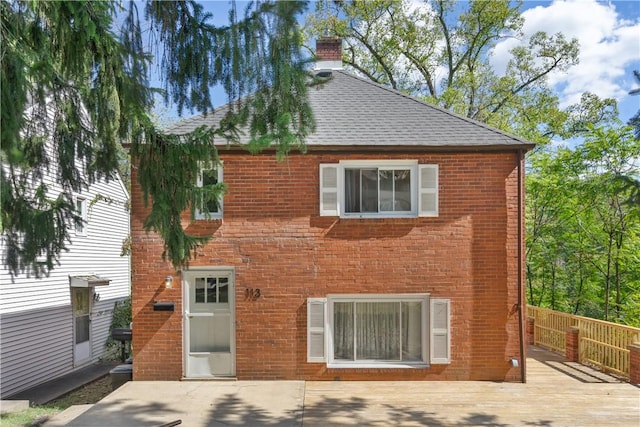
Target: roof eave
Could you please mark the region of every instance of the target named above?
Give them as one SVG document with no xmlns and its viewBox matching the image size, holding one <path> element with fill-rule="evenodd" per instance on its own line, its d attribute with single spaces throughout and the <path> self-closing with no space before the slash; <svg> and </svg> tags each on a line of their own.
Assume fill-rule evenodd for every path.
<svg viewBox="0 0 640 427">
<path fill-rule="evenodd" d="M 359 145 L 353 144 L 349 145 L 339 144 L 307 144 L 306 149 L 307 153 L 314 152 L 323 152 L 327 151 L 334 152 L 383 152 L 387 153 L 394 152 L 496 152 L 503 152 L 528 151 L 534 148 L 536 144 L 530 143 L 522 143 L 520 144 L 488 144 L 484 145 L 454 144 L 426 145 Z M 220 150 L 224 148 L 224 152 L 247 152 L 246 146 L 233 144 L 229 145 L 225 144 L 216 144 Z M 271 147 L 263 150 L 262 152 L 270 153 L 275 151 L 275 147 Z"/>
</svg>

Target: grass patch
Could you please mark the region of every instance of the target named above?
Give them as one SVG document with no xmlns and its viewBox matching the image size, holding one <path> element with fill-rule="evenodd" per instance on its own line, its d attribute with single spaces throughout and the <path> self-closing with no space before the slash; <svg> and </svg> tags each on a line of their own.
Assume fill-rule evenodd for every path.
<svg viewBox="0 0 640 427">
<path fill-rule="evenodd" d="M 29 408 L 16 413 L 4 414 L 0 416 L 0 426 L 5 427 L 33 427 L 40 426 L 49 419 L 72 405 L 91 404 L 96 403 L 106 396 L 111 393 L 111 380 L 109 374 L 72 392 L 58 398 L 44 405 L 40 405 Z"/>
<path fill-rule="evenodd" d="M 18 412 L 0 415 L 0 425 L 8 427 L 39 426 L 47 420 L 62 411 L 62 409 L 53 407 L 43 406 L 38 406 L 30 408 Z"/>
</svg>

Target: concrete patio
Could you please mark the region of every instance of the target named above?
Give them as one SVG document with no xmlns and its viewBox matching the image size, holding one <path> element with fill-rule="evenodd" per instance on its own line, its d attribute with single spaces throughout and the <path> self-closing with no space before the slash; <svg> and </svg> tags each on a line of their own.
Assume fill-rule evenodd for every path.
<svg viewBox="0 0 640 427">
<path fill-rule="evenodd" d="M 408 426 L 640 426 L 640 388 L 580 365 L 567 362 L 561 357 L 536 347 L 530 347 L 527 361 L 528 383 L 460 382 L 350 382 L 248 381 L 129 382 L 75 418 L 78 412 L 65 418 L 64 412 L 44 426 L 68 425 L 73 426 L 163 426 L 179 420 L 183 426 L 379 426 L 399 425 Z"/>
</svg>

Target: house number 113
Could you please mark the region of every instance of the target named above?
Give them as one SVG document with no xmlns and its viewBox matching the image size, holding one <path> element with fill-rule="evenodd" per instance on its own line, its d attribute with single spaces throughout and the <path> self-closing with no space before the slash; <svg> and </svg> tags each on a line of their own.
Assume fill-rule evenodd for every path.
<svg viewBox="0 0 640 427">
<path fill-rule="evenodd" d="M 261 295 L 261 289 L 257 288 L 246 288 L 245 293 L 245 299 L 250 300 L 257 300 Z"/>
</svg>

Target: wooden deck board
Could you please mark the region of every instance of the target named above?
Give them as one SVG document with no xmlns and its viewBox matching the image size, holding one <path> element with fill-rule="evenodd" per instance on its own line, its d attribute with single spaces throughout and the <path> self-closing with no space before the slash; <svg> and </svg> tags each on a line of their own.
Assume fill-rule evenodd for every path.
<svg viewBox="0 0 640 427">
<path fill-rule="evenodd" d="M 530 347 L 527 362 L 527 384 L 467 381 L 451 382 L 306 382 L 303 425 L 307 427 L 316 426 L 467 426 L 485 425 L 498 426 L 640 426 L 640 388 L 583 366 L 575 366 L 559 356 L 536 347 Z"/>
</svg>

